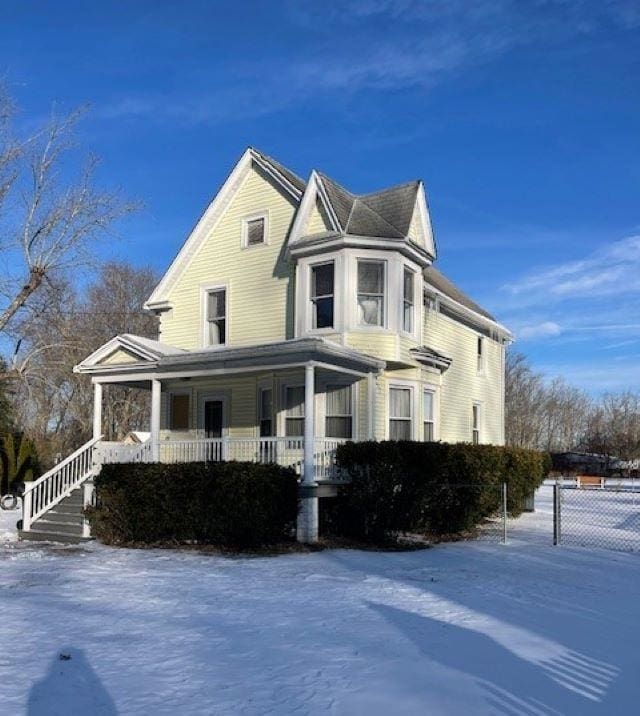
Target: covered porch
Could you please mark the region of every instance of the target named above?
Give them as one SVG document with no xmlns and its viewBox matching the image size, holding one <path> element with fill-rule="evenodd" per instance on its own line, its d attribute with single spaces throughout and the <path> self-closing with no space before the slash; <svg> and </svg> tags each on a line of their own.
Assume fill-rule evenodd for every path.
<svg viewBox="0 0 640 716">
<path fill-rule="evenodd" d="M 334 465 L 337 446 L 349 440 L 374 439 L 377 377 L 384 367 L 383 361 L 319 338 L 297 339 L 266 345 L 187 352 L 134 336 L 119 336 L 78 366 L 77 371 L 91 374 L 94 387 L 94 410 L 93 433 L 97 441 L 95 453 L 97 463 L 132 462 L 176 462 L 232 460 L 276 463 L 294 468 L 306 486 L 342 480 Z M 103 410 L 111 384 L 150 390 L 149 438 L 142 444 L 103 441 Z"/>
</svg>

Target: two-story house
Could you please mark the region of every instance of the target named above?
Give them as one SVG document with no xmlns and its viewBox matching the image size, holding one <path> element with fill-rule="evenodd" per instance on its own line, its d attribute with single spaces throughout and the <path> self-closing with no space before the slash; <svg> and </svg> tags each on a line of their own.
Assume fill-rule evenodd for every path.
<svg viewBox="0 0 640 716">
<path fill-rule="evenodd" d="M 417 181 L 363 195 L 355 195 L 316 170 L 305 181 L 268 156 L 250 147 L 242 156 L 184 244 L 145 306 L 160 317 L 157 341 L 132 335 L 116 336 L 75 368 L 91 377 L 95 390 L 94 439 L 90 450 L 100 450 L 100 461 L 150 460 L 171 461 L 240 459 L 275 461 L 298 468 L 304 485 L 333 479 L 333 459 L 338 442 L 349 440 L 435 440 L 502 444 L 504 440 L 504 355 L 510 333 L 434 268 L 436 249 L 423 182 Z M 151 390 L 150 440 L 141 445 L 101 443 L 103 388 L 113 383 Z"/>
</svg>

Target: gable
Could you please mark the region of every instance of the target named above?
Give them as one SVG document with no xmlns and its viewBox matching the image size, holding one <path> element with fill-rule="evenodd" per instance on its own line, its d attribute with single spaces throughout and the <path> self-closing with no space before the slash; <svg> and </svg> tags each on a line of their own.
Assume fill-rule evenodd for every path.
<svg viewBox="0 0 640 716">
<path fill-rule="evenodd" d="M 138 362 L 140 361 L 140 357 L 125 349 L 117 349 L 105 357 L 97 361 L 96 365 L 124 364 Z"/>
<path fill-rule="evenodd" d="M 419 211 L 416 202 L 410 224 L 408 234 L 409 239 L 420 246 L 424 246 L 425 241 L 423 229 Z"/>
<path fill-rule="evenodd" d="M 316 203 L 310 214 L 303 231 L 303 235 L 309 235 L 331 231 L 333 230 L 332 227 L 331 222 L 323 205 L 319 199 L 316 199 Z"/>
</svg>

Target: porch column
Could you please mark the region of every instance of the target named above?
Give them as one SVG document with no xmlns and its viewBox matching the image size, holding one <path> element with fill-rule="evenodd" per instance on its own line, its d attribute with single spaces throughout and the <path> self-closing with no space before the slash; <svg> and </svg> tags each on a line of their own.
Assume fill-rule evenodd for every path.
<svg viewBox="0 0 640 716">
<path fill-rule="evenodd" d="M 152 379 L 151 384 L 151 407 L 150 430 L 150 435 L 152 450 L 152 460 L 155 462 L 159 461 L 160 418 L 161 408 L 161 381 L 157 379 Z"/>
<path fill-rule="evenodd" d="M 102 384 L 98 382 L 94 382 L 94 403 L 93 426 L 93 438 L 96 439 L 100 438 L 102 434 L 102 397 L 103 391 Z"/>
<path fill-rule="evenodd" d="M 375 406 L 376 390 L 375 377 L 373 373 L 369 372 L 367 375 L 367 392 L 368 414 L 368 440 L 374 440 L 375 436 Z"/>
<path fill-rule="evenodd" d="M 315 462 L 314 458 L 315 428 L 315 374 L 314 365 L 310 363 L 305 366 L 305 411 L 304 434 L 304 465 L 302 487 L 315 487 Z M 297 541 L 304 543 L 314 543 L 318 541 L 318 496 L 305 496 L 300 499 L 300 506 L 297 521 Z"/>
</svg>

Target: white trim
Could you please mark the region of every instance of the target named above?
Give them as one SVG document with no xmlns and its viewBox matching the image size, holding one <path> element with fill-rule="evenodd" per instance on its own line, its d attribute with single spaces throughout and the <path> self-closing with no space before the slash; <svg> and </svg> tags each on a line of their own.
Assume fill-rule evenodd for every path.
<svg viewBox="0 0 640 716">
<path fill-rule="evenodd" d="M 247 215 L 242 217 L 241 244 L 241 249 L 253 249 L 262 246 L 267 246 L 270 242 L 270 213 L 269 209 L 265 209 L 265 210 Z M 263 241 L 256 244 L 248 244 L 248 226 L 249 222 L 253 221 L 260 219 L 264 220 Z"/>
<path fill-rule="evenodd" d="M 161 280 L 144 305 L 146 309 L 154 310 L 157 306 L 158 310 L 166 308 L 170 292 L 179 278 L 195 256 L 200 248 L 210 235 L 221 218 L 237 192 L 241 187 L 244 180 L 251 168 L 252 163 L 256 164 L 278 182 L 287 193 L 291 195 L 294 200 L 299 201 L 303 193 L 296 188 L 282 175 L 272 169 L 250 146 L 243 154 L 198 221 Z"/>
<path fill-rule="evenodd" d="M 440 440 L 440 392 L 436 386 L 431 384 L 423 384 L 422 388 L 421 397 L 422 402 L 420 407 L 421 411 L 421 438 L 424 442 L 424 425 L 427 421 L 424 412 L 424 401 L 423 397 L 426 392 L 432 395 L 432 408 L 433 414 L 432 418 L 433 430 L 433 442 Z"/>
<path fill-rule="evenodd" d="M 390 422 L 391 418 L 390 411 L 390 393 L 391 389 L 409 389 L 411 392 L 411 435 L 410 440 L 418 440 L 418 417 L 422 412 L 418 404 L 418 382 L 410 380 L 393 378 L 387 380 L 386 403 L 385 415 L 386 419 L 385 430 L 385 438 L 390 440 Z"/>
<path fill-rule="evenodd" d="M 270 415 L 272 437 L 277 436 L 277 406 L 276 389 L 274 385 L 273 377 L 258 380 L 256 386 L 256 420 L 255 433 L 256 437 L 260 437 L 260 432 L 262 397 L 262 393 L 267 390 L 271 391 L 272 396 L 271 401 L 271 417 Z"/>
<path fill-rule="evenodd" d="M 389 302 L 389 289 L 390 283 L 389 279 L 390 273 L 388 260 L 380 258 L 371 258 L 364 256 L 356 256 L 355 261 L 355 315 L 353 326 L 365 331 L 379 331 L 383 329 L 390 329 Z M 382 310 L 383 312 L 381 324 L 369 324 L 360 322 L 358 297 L 359 295 L 359 267 L 360 263 L 381 264 L 383 268 L 383 279 L 382 286 L 383 290 L 382 301 Z"/>
<path fill-rule="evenodd" d="M 426 196 L 424 183 L 420 180 L 416 198 L 416 206 L 419 212 L 425 244 L 425 249 L 434 260 L 437 255 L 436 246 Z"/>
<path fill-rule="evenodd" d="M 471 411 L 469 420 L 470 426 L 470 442 L 473 443 L 473 434 L 476 429 L 478 433 L 478 444 L 484 444 L 485 427 L 484 408 L 484 401 L 476 399 L 471 399 Z M 478 409 L 477 413 L 478 415 L 478 424 L 477 428 L 474 428 L 473 419 L 473 409 L 476 405 Z"/>
<path fill-rule="evenodd" d="M 317 172 L 313 169 L 308 180 L 306 189 L 303 196 L 290 233 L 289 245 L 293 244 L 304 236 L 306 227 L 312 212 L 315 209 L 317 200 L 319 198 L 329 219 L 333 231 L 340 231 L 340 227 L 334 212 L 324 193 L 323 187 Z"/>
<path fill-rule="evenodd" d="M 349 387 L 351 395 L 351 437 L 349 440 L 359 440 L 358 388 L 358 382 L 353 380 L 349 380 L 344 377 L 324 377 L 318 381 L 316 397 L 316 403 L 319 409 L 317 413 L 316 437 L 326 437 L 326 422 L 327 418 L 326 399 L 327 387 Z"/>
<path fill-rule="evenodd" d="M 485 340 L 485 336 L 481 334 L 477 334 L 476 341 L 476 375 L 481 377 L 486 375 L 487 357 L 486 353 L 487 349 Z M 480 347 L 480 352 L 478 352 L 478 347 Z"/>
</svg>

